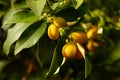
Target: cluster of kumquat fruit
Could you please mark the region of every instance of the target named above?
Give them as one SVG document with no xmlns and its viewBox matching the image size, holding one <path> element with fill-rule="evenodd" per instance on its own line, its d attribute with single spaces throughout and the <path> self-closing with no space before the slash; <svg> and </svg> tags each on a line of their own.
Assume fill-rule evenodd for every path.
<svg viewBox="0 0 120 80">
<path fill-rule="evenodd" d="M 91 28 L 85 32 L 86 31 L 78 31 L 72 32 L 72 33 L 68 35 L 69 41 L 67 41 L 65 45 L 64 45 L 62 49 L 62 53 L 63 57 L 65 57 L 67 59 L 73 59 L 73 58 L 77 59 L 81 59 L 84 57 L 82 56 L 86 54 L 84 53 L 79 49 L 77 44 L 79 44 L 79 46 L 83 49 L 85 49 L 83 46 L 84 43 L 86 43 L 86 47 L 88 50 L 89 51 L 94 51 L 95 49 L 95 48 L 99 47 L 99 43 L 98 43 L 93 40 L 97 39 L 98 33 L 97 34 L 98 29 L 97 26 L 92 26 L 92 28 Z M 55 17 L 56 18 L 53 18 L 52 22 L 49 26 L 48 29 L 48 37 L 53 40 L 54 40 L 58 39 L 60 34 L 59 29 L 59 28 L 63 28 L 67 26 L 67 23 L 64 18 L 60 17 Z"/>
<path fill-rule="evenodd" d="M 89 51 L 93 51 L 97 49 L 101 44 L 101 43 L 97 41 L 98 37 L 98 28 L 95 24 L 93 27 L 92 25 L 92 28 L 87 31 L 87 35 L 88 39 L 89 39 L 87 44 L 87 48 Z"/>
<path fill-rule="evenodd" d="M 85 48 L 81 45 L 85 43 L 86 43 L 88 39 L 87 36 L 86 32 L 80 31 L 75 31 L 77 32 L 72 32 L 69 36 L 69 38 L 73 41 L 71 42 L 78 43 L 80 47 L 84 49 Z M 82 59 L 83 57 L 82 53 L 85 55 L 85 53 L 84 53 L 79 50 L 78 45 L 74 45 L 76 46 L 76 53 L 74 58 L 78 59 Z M 71 50 L 71 52 L 72 52 L 72 51 Z"/>
<path fill-rule="evenodd" d="M 54 40 L 58 39 L 60 34 L 59 29 L 60 28 L 66 27 L 67 25 L 65 19 L 61 17 L 55 17 L 54 19 L 53 17 L 52 23 L 49 25 L 48 30 L 48 35 L 50 39 Z"/>
</svg>

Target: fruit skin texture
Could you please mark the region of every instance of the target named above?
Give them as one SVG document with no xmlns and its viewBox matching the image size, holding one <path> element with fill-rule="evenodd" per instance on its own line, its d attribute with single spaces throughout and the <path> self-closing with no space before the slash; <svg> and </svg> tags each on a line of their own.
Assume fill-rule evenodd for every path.
<svg viewBox="0 0 120 80">
<path fill-rule="evenodd" d="M 70 33 L 72 34 L 70 35 L 72 39 L 76 42 L 81 43 L 79 44 L 85 43 L 88 39 L 86 33 L 81 31 L 77 31 L 77 32 Z"/>
<path fill-rule="evenodd" d="M 64 18 L 60 17 L 55 17 L 53 20 L 53 24 L 57 26 L 59 28 L 66 27 L 67 24 Z"/>
<path fill-rule="evenodd" d="M 59 35 L 59 33 L 58 29 L 54 24 L 50 24 L 48 28 L 48 35 L 50 39 L 54 40 L 58 39 Z"/>
<path fill-rule="evenodd" d="M 77 48 L 76 44 L 72 42 L 69 42 L 65 44 L 62 49 L 62 55 L 67 59 L 71 59 L 75 57 L 76 55 Z"/>
<path fill-rule="evenodd" d="M 93 39 L 97 38 L 97 34 L 98 36 L 97 31 L 98 30 L 97 26 L 93 26 L 92 28 L 87 31 L 87 35 L 88 39 Z"/>
</svg>

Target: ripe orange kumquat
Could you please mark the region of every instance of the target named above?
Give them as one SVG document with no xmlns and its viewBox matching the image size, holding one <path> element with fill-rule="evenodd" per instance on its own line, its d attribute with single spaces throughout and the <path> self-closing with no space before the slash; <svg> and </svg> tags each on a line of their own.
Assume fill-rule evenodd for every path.
<svg viewBox="0 0 120 80">
<path fill-rule="evenodd" d="M 92 28 L 87 31 L 87 35 L 88 39 L 93 39 L 97 38 L 98 33 L 97 35 L 98 27 L 97 26 L 93 26 Z"/>
<path fill-rule="evenodd" d="M 65 44 L 62 49 L 62 55 L 67 59 L 71 59 L 75 57 L 76 55 L 77 47 L 75 43 L 73 42 L 69 42 Z"/>
<path fill-rule="evenodd" d="M 53 19 L 53 24 L 55 25 L 59 28 L 66 27 L 67 24 L 64 18 L 60 17 L 56 17 L 54 18 Z"/>
<path fill-rule="evenodd" d="M 87 48 L 89 51 L 93 51 L 101 45 L 99 43 L 92 40 L 91 40 L 90 41 L 89 40 L 87 44 Z"/>
<path fill-rule="evenodd" d="M 58 29 L 54 24 L 50 24 L 48 28 L 48 35 L 50 39 L 54 40 L 58 39 L 59 35 L 59 33 Z"/>
<path fill-rule="evenodd" d="M 78 32 L 74 32 L 70 34 L 71 38 L 76 42 L 81 43 L 79 44 L 85 43 L 88 39 L 86 33 L 81 31 L 76 31 Z"/>
</svg>

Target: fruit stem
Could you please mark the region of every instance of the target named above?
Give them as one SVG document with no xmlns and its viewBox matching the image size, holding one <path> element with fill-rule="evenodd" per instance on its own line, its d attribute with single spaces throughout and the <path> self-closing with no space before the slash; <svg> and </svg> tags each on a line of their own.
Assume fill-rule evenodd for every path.
<svg viewBox="0 0 120 80">
<path fill-rule="evenodd" d="M 25 74 L 22 78 L 21 80 L 27 80 L 27 78 L 30 74 L 32 72 L 33 64 L 33 59 L 32 61 L 29 65 Z"/>
</svg>

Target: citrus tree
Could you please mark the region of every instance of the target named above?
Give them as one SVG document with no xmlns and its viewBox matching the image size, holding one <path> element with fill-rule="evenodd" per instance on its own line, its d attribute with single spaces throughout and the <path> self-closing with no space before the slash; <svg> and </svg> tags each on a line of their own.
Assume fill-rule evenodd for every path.
<svg viewBox="0 0 120 80">
<path fill-rule="evenodd" d="M 107 1 L 99 0 L 93 0 L 95 1 L 89 0 L 0 0 L 0 6 L 2 7 L 0 10 L 0 22 L 1 27 L 0 32 L 0 79 L 3 80 L 118 80 L 120 77 L 120 40 L 120 8 L 119 3 L 120 1 L 116 0 L 112 1 L 113 0 L 105 0 Z"/>
</svg>

